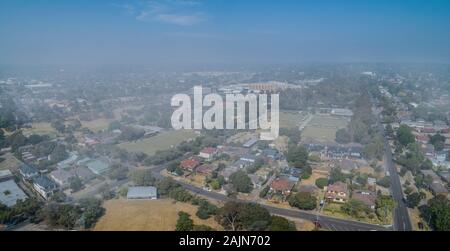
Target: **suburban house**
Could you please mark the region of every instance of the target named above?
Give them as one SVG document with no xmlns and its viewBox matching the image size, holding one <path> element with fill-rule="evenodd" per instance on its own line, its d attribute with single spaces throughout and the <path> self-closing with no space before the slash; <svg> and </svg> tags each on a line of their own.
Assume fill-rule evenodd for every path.
<svg viewBox="0 0 450 251">
<path fill-rule="evenodd" d="M 100 175 L 105 172 L 109 170 L 109 164 L 104 161 L 96 159 L 97 160 L 91 160 L 85 163 L 86 167 L 95 174 Z"/>
<path fill-rule="evenodd" d="M 247 155 L 241 157 L 240 160 L 251 163 L 254 163 L 255 162 L 257 157 L 256 156 L 251 154 L 247 154 Z"/>
<path fill-rule="evenodd" d="M 448 191 L 446 187 L 439 181 L 437 181 L 433 180 L 433 181 L 429 186 L 429 188 L 435 196 L 440 195 L 442 195 L 447 196 L 449 192 Z"/>
<path fill-rule="evenodd" d="M 376 178 L 368 177 L 367 180 L 367 185 L 369 189 L 370 190 L 371 190 L 375 191 L 376 189 Z"/>
<path fill-rule="evenodd" d="M 49 174 L 50 178 L 54 181 L 60 186 L 64 188 L 68 187 L 70 184 L 70 179 L 75 176 L 70 172 L 62 169 L 58 169 L 54 171 L 53 171 Z"/>
<path fill-rule="evenodd" d="M 373 209 L 375 209 L 376 202 L 377 196 L 375 192 L 367 190 L 354 190 L 352 194 L 352 199 L 353 199 L 361 201 L 370 208 Z"/>
<path fill-rule="evenodd" d="M 33 179 L 33 186 L 34 188 L 43 198 L 48 199 L 52 196 L 57 189 L 57 184 L 45 176 L 38 176 L 34 178 Z"/>
<path fill-rule="evenodd" d="M 202 164 L 204 165 L 201 165 L 196 168 L 196 172 L 203 175 L 208 176 L 212 175 L 212 174 L 216 168 L 214 166 L 206 164 Z"/>
<path fill-rule="evenodd" d="M 26 164 L 22 164 L 19 168 L 19 172 L 23 178 L 23 179 L 28 180 L 30 180 L 35 177 L 39 175 L 39 174 L 38 170 L 31 166 Z"/>
<path fill-rule="evenodd" d="M 255 145 L 258 141 L 258 139 L 252 139 L 248 140 L 245 144 L 244 142 L 243 147 L 248 148 L 250 148 Z"/>
<path fill-rule="evenodd" d="M 339 166 L 342 172 L 342 173 L 349 174 L 354 170 L 357 169 L 357 165 L 352 160 L 348 159 L 343 159 L 338 162 L 337 166 Z"/>
<path fill-rule="evenodd" d="M 337 182 L 335 183 L 327 186 L 326 188 L 326 192 L 325 197 L 328 201 L 333 202 L 343 203 L 347 201 L 348 197 L 348 191 L 347 184 L 342 182 Z"/>
<path fill-rule="evenodd" d="M 82 180 L 84 181 L 88 181 L 96 177 L 96 175 L 89 169 L 83 166 L 78 166 L 70 171 L 74 174 L 73 175 L 78 177 Z"/>
<path fill-rule="evenodd" d="M 282 169 L 281 170 L 280 175 L 286 177 L 290 180 L 294 182 L 297 182 L 301 179 L 299 178 L 301 174 L 301 169 L 292 167 L 289 167 L 287 166 Z"/>
<path fill-rule="evenodd" d="M 251 162 L 244 161 L 239 159 L 240 160 L 237 160 L 230 166 L 235 167 L 236 167 L 240 169 L 247 167 L 251 165 Z"/>
<path fill-rule="evenodd" d="M 200 151 L 198 156 L 207 160 L 212 160 L 213 158 L 217 153 L 217 149 L 213 147 L 205 147 Z"/>
<path fill-rule="evenodd" d="M 276 177 L 278 178 L 274 179 L 270 185 L 270 191 L 283 194 L 283 195 L 287 195 L 291 193 L 293 186 L 294 188 L 295 182 L 292 181 L 285 177 Z"/>
<path fill-rule="evenodd" d="M 226 181 L 228 181 L 230 176 L 234 173 L 238 171 L 239 169 L 240 168 L 233 166 L 229 166 L 231 167 L 228 167 L 220 171 L 220 175 L 223 176 Z"/>
<path fill-rule="evenodd" d="M 220 150 L 220 152 L 228 155 L 231 157 L 238 157 L 243 156 L 249 153 L 249 149 L 247 148 L 231 146 L 223 146 Z"/>
<path fill-rule="evenodd" d="M 187 158 L 189 159 L 185 159 L 180 162 L 180 167 L 183 169 L 193 171 L 200 163 L 196 159 L 192 158 Z"/>
<path fill-rule="evenodd" d="M 57 166 L 60 169 L 66 169 L 71 167 L 76 161 L 78 157 L 77 153 L 71 152 L 69 157 L 66 159 L 58 163 Z"/>
<path fill-rule="evenodd" d="M 250 179 L 252 183 L 254 188 L 260 188 L 262 185 L 264 181 L 264 179 L 260 176 L 256 174 L 248 174 L 248 176 Z"/>
<path fill-rule="evenodd" d="M 263 155 L 273 160 L 277 160 L 280 156 L 279 152 L 275 149 L 268 148 L 263 150 Z"/>
<path fill-rule="evenodd" d="M 134 187 L 129 187 L 128 190 L 127 195 L 127 199 L 157 199 L 157 188 L 153 186 L 138 186 Z"/>
</svg>

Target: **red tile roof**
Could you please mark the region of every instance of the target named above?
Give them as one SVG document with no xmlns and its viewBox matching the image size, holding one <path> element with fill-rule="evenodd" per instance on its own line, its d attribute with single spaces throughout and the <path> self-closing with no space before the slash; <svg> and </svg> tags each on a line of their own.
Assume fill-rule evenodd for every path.
<svg viewBox="0 0 450 251">
<path fill-rule="evenodd" d="M 196 172 L 203 174 L 211 174 L 214 170 L 213 166 L 209 165 L 202 165 L 196 168 Z"/>
<path fill-rule="evenodd" d="M 347 193 L 347 184 L 342 182 L 336 182 L 336 183 L 329 185 L 328 184 L 327 191 L 331 192 L 336 192 L 341 193 L 339 192 Z"/>
<path fill-rule="evenodd" d="M 284 178 L 280 177 L 282 178 L 277 178 L 274 180 L 272 182 L 270 186 L 273 189 L 277 191 L 284 191 L 291 190 L 295 184 L 291 181 L 286 178 Z"/>
<path fill-rule="evenodd" d="M 190 158 L 188 159 L 182 160 L 180 163 L 181 168 L 188 169 L 193 169 L 200 164 L 199 163 L 196 159 Z"/>
<path fill-rule="evenodd" d="M 376 196 L 375 192 L 371 191 L 355 190 L 352 195 L 352 198 L 363 202 L 368 206 L 375 206 L 377 196 Z"/>
<path fill-rule="evenodd" d="M 216 152 L 216 148 L 210 147 L 206 147 L 202 149 L 201 152 L 204 153 L 208 154 L 212 154 Z"/>
</svg>

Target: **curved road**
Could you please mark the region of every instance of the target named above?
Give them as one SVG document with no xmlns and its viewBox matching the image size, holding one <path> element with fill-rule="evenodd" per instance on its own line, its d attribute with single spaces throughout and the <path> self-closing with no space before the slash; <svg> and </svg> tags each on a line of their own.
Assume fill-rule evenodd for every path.
<svg viewBox="0 0 450 251">
<path fill-rule="evenodd" d="M 270 213 L 288 217 L 298 218 L 312 221 L 319 220 L 321 226 L 330 230 L 337 231 L 388 231 L 393 230 L 389 227 L 387 227 L 349 220 L 340 219 L 321 215 L 314 213 L 293 209 L 286 209 L 260 204 L 263 207 L 267 209 Z M 248 201 L 241 200 L 235 199 L 230 198 L 223 194 L 215 192 L 205 190 L 201 188 L 178 181 L 176 181 L 180 184 L 186 189 L 190 191 L 198 194 L 215 200 L 224 201 L 231 200 L 240 202 L 244 202 L 248 203 Z M 156 167 L 152 169 L 155 178 L 160 179 L 164 177 L 159 173 L 166 167 L 163 165 Z"/>
</svg>

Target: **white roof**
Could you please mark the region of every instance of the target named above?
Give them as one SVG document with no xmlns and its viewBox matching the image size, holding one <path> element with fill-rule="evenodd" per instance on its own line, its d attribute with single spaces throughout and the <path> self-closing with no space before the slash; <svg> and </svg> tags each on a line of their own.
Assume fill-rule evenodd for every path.
<svg viewBox="0 0 450 251">
<path fill-rule="evenodd" d="M 10 170 L 0 170 L 0 178 L 12 176 L 12 174 Z"/>
<path fill-rule="evenodd" d="M 127 198 L 139 198 L 156 197 L 157 195 L 157 191 L 156 187 L 150 186 L 137 186 L 133 187 L 129 187 L 128 189 Z"/>
</svg>

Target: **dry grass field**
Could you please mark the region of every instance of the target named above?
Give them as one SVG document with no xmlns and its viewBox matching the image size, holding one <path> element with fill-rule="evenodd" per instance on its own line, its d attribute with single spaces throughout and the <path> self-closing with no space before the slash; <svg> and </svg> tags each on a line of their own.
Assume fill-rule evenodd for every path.
<svg viewBox="0 0 450 251">
<path fill-rule="evenodd" d="M 56 130 L 52 127 L 50 123 L 44 122 L 35 122 L 37 123 L 32 123 L 32 128 L 29 128 L 23 129 L 23 134 L 26 136 L 28 136 L 32 134 L 44 135 L 48 135 L 51 137 L 56 136 L 57 134 Z"/>
<path fill-rule="evenodd" d="M 345 119 L 341 118 L 323 115 L 315 115 L 307 125 L 302 132 L 302 137 L 304 138 L 313 139 L 318 141 L 329 142 L 333 142 L 335 139 L 335 134 L 338 129 L 345 128 L 348 122 Z"/>
<path fill-rule="evenodd" d="M 175 202 L 174 200 L 169 199 L 147 200 L 133 200 L 119 199 L 106 201 L 103 206 L 106 208 L 106 214 L 99 220 L 94 228 L 94 231 L 159 231 L 174 231 L 178 217 L 178 212 L 183 211 L 189 213 L 195 224 L 204 224 L 218 230 L 223 230 L 212 217 L 206 220 L 202 220 L 196 217 L 197 207 L 188 203 Z"/>
<path fill-rule="evenodd" d="M 327 175 L 326 175 L 322 173 L 315 172 L 315 170 L 314 169 L 311 175 L 308 179 L 302 179 L 299 183 L 299 185 L 315 185 L 315 183 L 316 179 L 321 178 L 327 178 Z"/>
<path fill-rule="evenodd" d="M 198 136 L 194 131 L 188 130 L 173 130 L 167 131 L 162 132 L 155 136 L 136 141 L 137 142 L 126 142 L 118 144 L 119 147 L 131 152 L 143 152 L 149 155 L 153 155 L 156 151 L 161 150 L 165 150 L 178 145 L 183 141 L 194 138 Z"/>
<path fill-rule="evenodd" d="M 104 129 L 107 129 L 109 125 L 110 122 L 114 120 L 110 119 L 100 118 L 101 119 L 97 119 L 89 121 L 81 121 L 82 126 L 87 128 L 93 131 L 94 132 L 98 132 Z"/>
</svg>

